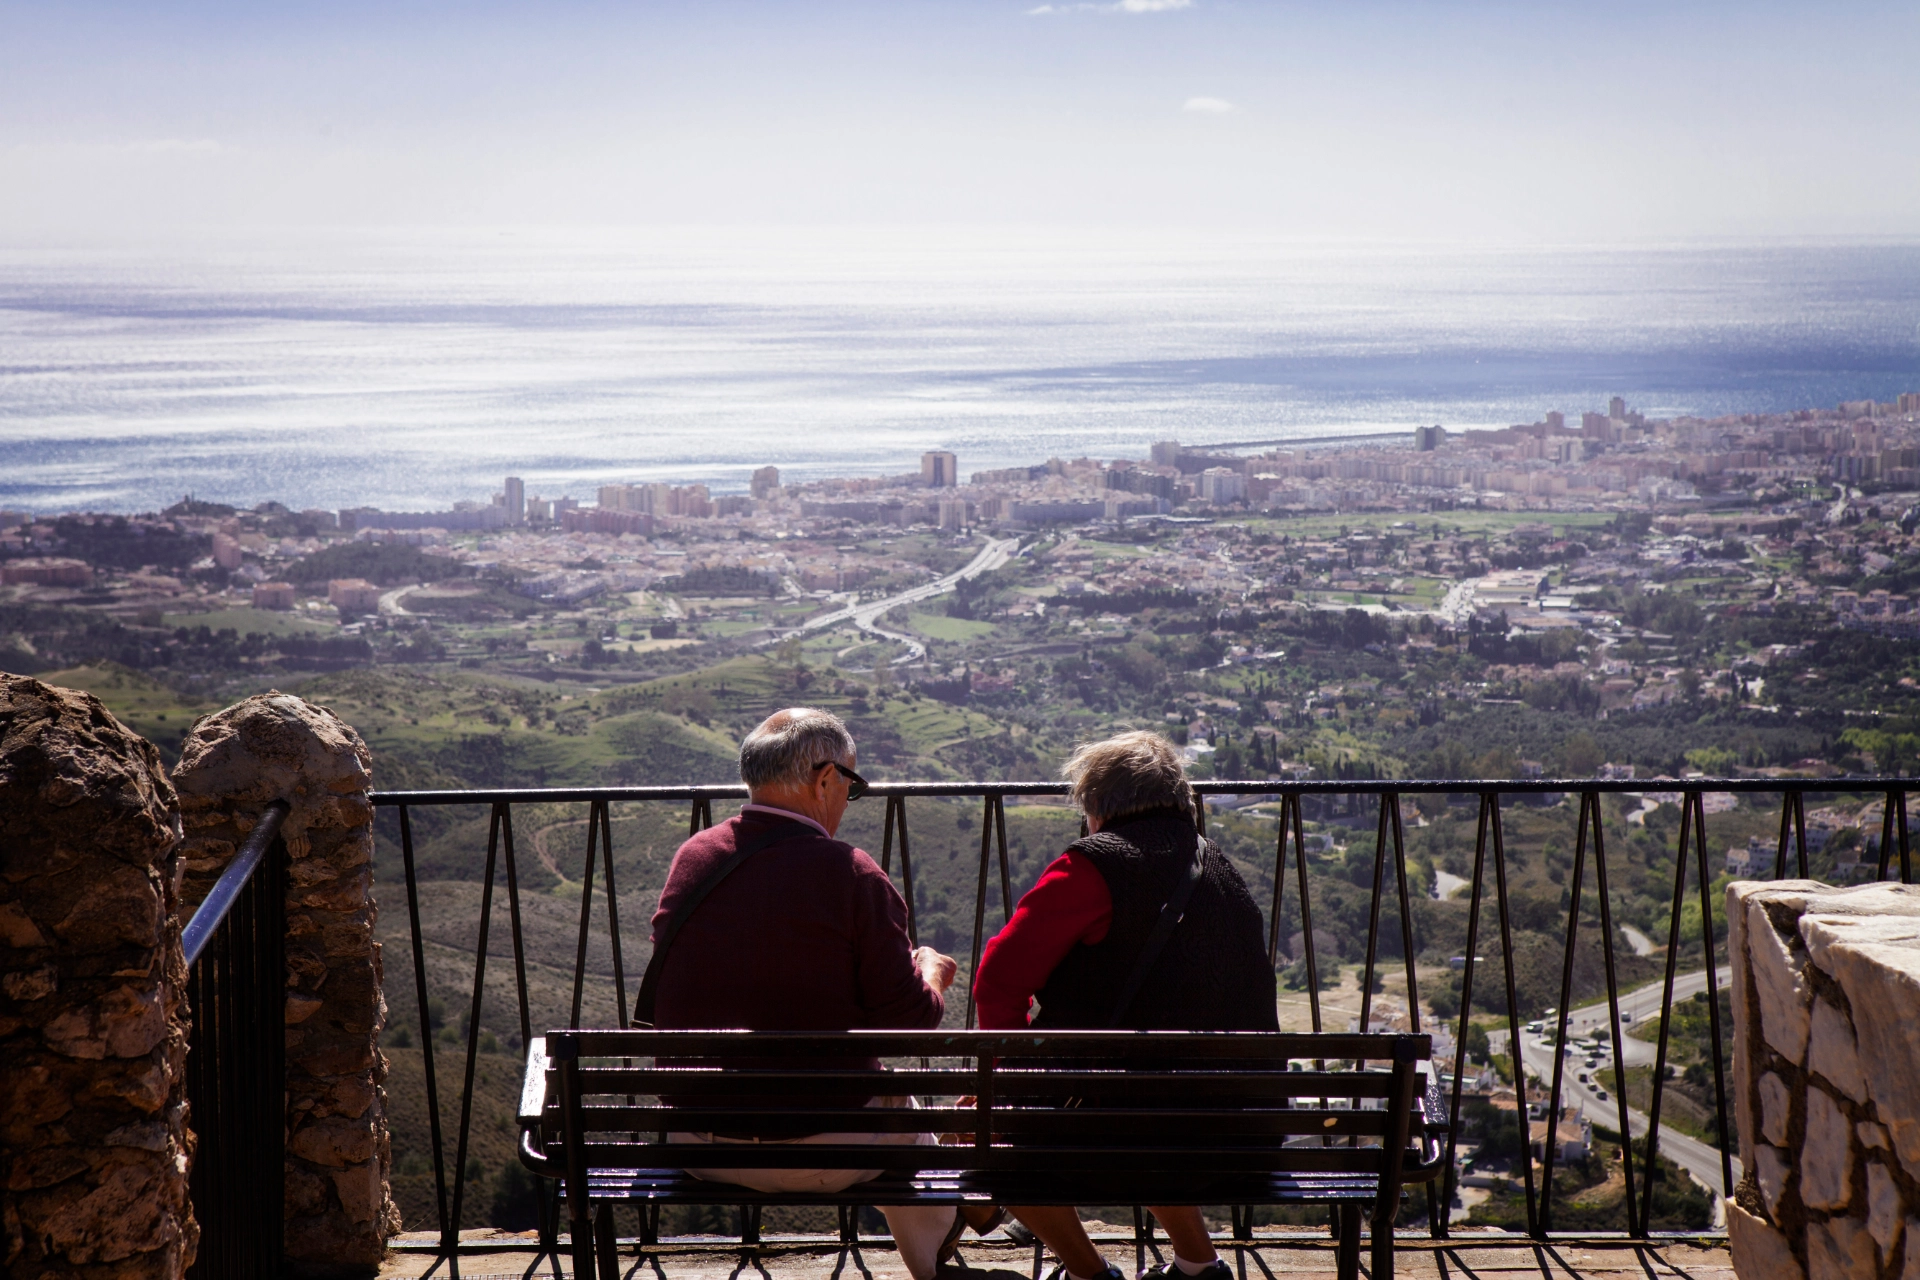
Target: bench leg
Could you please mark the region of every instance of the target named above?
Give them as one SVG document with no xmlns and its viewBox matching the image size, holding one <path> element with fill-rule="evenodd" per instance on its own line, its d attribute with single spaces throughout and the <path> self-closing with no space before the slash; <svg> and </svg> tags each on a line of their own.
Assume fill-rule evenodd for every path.
<svg viewBox="0 0 1920 1280">
<path fill-rule="evenodd" d="M 1361 1217 L 1358 1204 L 1339 1204 L 1332 1210 L 1337 1243 L 1336 1262 L 1338 1280 L 1358 1280 L 1359 1272 L 1360 1235 Z"/>
<path fill-rule="evenodd" d="M 617 1239 L 613 1215 L 613 1207 L 608 1201 L 598 1204 L 595 1215 L 593 1235 L 598 1266 L 598 1280 L 620 1280 L 620 1269 L 617 1251 Z"/>
<path fill-rule="evenodd" d="M 595 1264 L 592 1213 L 592 1208 L 584 1194 L 576 1194 L 575 1188 L 570 1183 L 567 1196 L 568 1224 L 573 1265 L 573 1280 L 598 1280 Z"/>
<path fill-rule="evenodd" d="M 1394 1233 L 1393 1216 L 1389 1215 L 1384 1223 L 1378 1220 L 1372 1222 L 1371 1243 L 1371 1280 L 1392 1280 L 1394 1269 Z"/>
</svg>

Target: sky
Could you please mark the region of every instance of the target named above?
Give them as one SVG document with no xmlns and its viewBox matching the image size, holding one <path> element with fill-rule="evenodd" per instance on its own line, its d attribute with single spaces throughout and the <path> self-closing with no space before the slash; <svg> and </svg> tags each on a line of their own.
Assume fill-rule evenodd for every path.
<svg viewBox="0 0 1920 1280">
<path fill-rule="evenodd" d="M 899 0 L 893 3 L 711 2 L 379 3 L 0 3 L 0 240 L 23 241 L 226 228 L 744 225 L 1138 227 L 1351 239 L 1593 241 L 1731 237 L 1914 237 L 1920 227 L 1920 5 L 1702 0 L 1540 3 L 1252 2 L 1248 0 Z"/>
</svg>

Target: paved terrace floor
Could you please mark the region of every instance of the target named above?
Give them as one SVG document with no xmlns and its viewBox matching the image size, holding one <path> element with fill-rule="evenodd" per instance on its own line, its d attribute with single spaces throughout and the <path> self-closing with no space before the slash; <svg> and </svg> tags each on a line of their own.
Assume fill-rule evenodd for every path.
<svg viewBox="0 0 1920 1280">
<path fill-rule="evenodd" d="M 1736 1280 L 1725 1244 L 1550 1244 L 1476 1242 L 1471 1232 L 1457 1232 L 1450 1242 L 1404 1239 L 1396 1253 L 1396 1277 L 1422 1280 Z M 858 1261 L 843 1256 L 831 1238 L 777 1237 L 762 1246 L 755 1259 L 744 1262 L 738 1249 L 719 1239 L 670 1243 L 648 1251 L 645 1259 L 623 1251 L 620 1275 L 636 1280 L 909 1280 L 896 1255 L 878 1242 L 862 1246 Z M 571 1268 L 538 1255 L 530 1237 L 482 1230 L 462 1233 L 466 1244 L 456 1270 L 427 1252 L 394 1251 L 381 1277 L 474 1280 L 539 1280 L 571 1276 Z M 1332 1242 L 1298 1233 L 1242 1250 L 1241 1280 L 1336 1276 Z M 961 1266 L 943 1270 L 944 1280 L 1029 1280 L 1033 1250 L 991 1241 L 971 1242 L 960 1249 Z M 1135 1262 L 1132 1236 L 1104 1238 L 1096 1229 L 1095 1237 L 1108 1257 L 1131 1276 Z M 429 1234 L 408 1234 L 395 1243 L 431 1244 Z M 1362 1276 L 1369 1271 L 1363 1245 Z M 1234 1250 L 1222 1255 L 1235 1263 Z"/>
</svg>

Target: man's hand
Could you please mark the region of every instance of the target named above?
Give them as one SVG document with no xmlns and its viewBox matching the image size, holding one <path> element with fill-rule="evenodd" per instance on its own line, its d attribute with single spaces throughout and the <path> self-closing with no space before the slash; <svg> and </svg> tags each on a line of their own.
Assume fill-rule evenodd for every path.
<svg viewBox="0 0 1920 1280">
<path fill-rule="evenodd" d="M 926 985 L 935 991 L 943 994 L 950 988 L 957 974 L 957 963 L 953 958 L 940 953 L 929 947 L 921 946 L 912 951 L 911 958 Z"/>
</svg>

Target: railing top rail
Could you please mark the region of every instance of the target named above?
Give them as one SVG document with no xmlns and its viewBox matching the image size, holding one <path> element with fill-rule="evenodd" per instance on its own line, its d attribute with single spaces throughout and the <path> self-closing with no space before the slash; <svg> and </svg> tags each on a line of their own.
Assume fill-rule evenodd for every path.
<svg viewBox="0 0 1920 1280">
<path fill-rule="evenodd" d="M 190 969 L 210 943 L 271 846 L 291 808 L 285 800 L 275 800 L 268 805 L 244 843 L 182 931 L 182 941 L 185 963 Z"/>
<path fill-rule="evenodd" d="M 1213 780 L 1193 782 L 1193 790 L 1200 795 L 1428 794 L 1501 795 L 1553 794 L 1572 792 L 1627 794 L 1714 792 L 1744 794 L 1818 793 L 1867 794 L 1920 791 L 1920 778 L 1852 776 L 1834 778 L 1450 779 L 1381 779 L 1296 781 L 1262 780 Z M 462 804 L 606 801 L 668 801 L 746 799 L 748 789 L 741 784 L 669 786 L 578 787 L 392 791 L 374 792 L 371 803 L 382 807 Z M 868 789 L 869 796 L 966 797 L 989 795 L 1004 796 L 1066 797 L 1069 786 L 1061 781 L 873 782 Z"/>
</svg>

